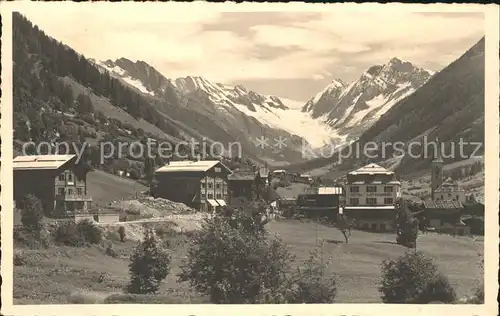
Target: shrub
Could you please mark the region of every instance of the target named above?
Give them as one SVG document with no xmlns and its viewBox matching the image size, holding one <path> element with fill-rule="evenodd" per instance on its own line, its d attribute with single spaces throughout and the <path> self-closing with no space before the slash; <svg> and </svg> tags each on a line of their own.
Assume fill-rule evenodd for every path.
<svg viewBox="0 0 500 316">
<path fill-rule="evenodd" d="M 311 252 L 309 259 L 305 263 L 304 268 L 299 268 L 297 273 L 294 277 L 291 286 L 291 292 L 287 299 L 287 303 L 333 303 L 336 295 L 337 294 L 336 281 L 334 277 L 325 273 L 329 263 L 324 261 L 323 253 L 316 249 Z"/>
<path fill-rule="evenodd" d="M 125 228 L 124 226 L 120 226 L 118 230 L 119 238 L 120 236 L 120 241 L 123 243 L 125 240 Z"/>
<path fill-rule="evenodd" d="M 276 238 L 271 240 L 261 231 L 260 222 L 250 220 L 255 213 L 251 211 L 235 214 L 228 211 L 206 220 L 201 231 L 197 232 L 193 237 L 192 245 L 188 252 L 187 259 L 183 263 L 179 277 L 180 282 L 188 281 L 196 290 L 209 296 L 212 303 L 281 303 L 285 301 L 286 282 L 289 270 L 288 264 L 293 258 L 280 240 Z M 252 227 L 256 228 L 253 232 Z"/>
<path fill-rule="evenodd" d="M 102 232 L 100 228 L 95 225 L 92 221 L 88 220 L 83 220 L 77 223 L 71 221 L 67 221 L 59 224 L 53 233 L 54 240 L 59 243 L 66 245 L 75 247 L 82 246 L 86 244 L 99 244 L 102 239 Z"/>
<path fill-rule="evenodd" d="M 43 209 L 41 201 L 38 198 L 31 194 L 27 194 L 24 198 L 22 202 L 21 221 L 24 227 L 29 231 L 35 232 L 39 232 L 42 227 L 43 213 Z"/>
<path fill-rule="evenodd" d="M 384 303 L 404 303 L 421 304 L 439 301 L 445 303 L 453 302 L 456 297 L 455 291 L 451 287 L 447 278 L 439 272 L 432 259 L 428 258 L 421 252 L 409 252 L 395 260 L 385 260 L 382 264 L 382 280 L 379 289 L 382 295 L 382 299 Z"/>
<path fill-rule="evenodd" d="M 101 242 L 102 238 L 102 231 L 93 221 L 86 219 L 85 220 L 79 221 L 77 225 L 77 230 L 82 234 L 83 238 L 86 243 L 94 244 L 98 244 Z"/>
<path fill-rule="evenodd" d="M 162 280 L 165 279 L 169 271 L 171 259 L 169 254 L 158 246 L 157 242 L 153 233 L 149 228 L 145 232 L 144 240 L 136 247 L 130 258 L 129 270 L 131 275 L 131 280 L 127 289 L 129 293 L 141 294 L 156 293 Z"/>
<path fill-rule="evenodd" d="M 22 253 L 16 251 L 14 254 L 13 261 L 14 266 L 22 266 L 26 264 L 26 260 L 23 255 Z"/>
<path fill-rule="evenodd" d="M 105 253 L 107 253 L 105 254 L 114 258 L 117 258 L 118 257 L 118 253 L 112 248 L 112 244 L 110 242 L 107 247 Z"/>
</svg>

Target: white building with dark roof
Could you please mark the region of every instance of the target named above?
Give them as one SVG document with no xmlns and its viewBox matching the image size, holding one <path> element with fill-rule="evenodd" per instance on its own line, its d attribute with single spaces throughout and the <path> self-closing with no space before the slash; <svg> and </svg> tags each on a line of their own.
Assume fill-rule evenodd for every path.
<svg viewBox="0 0 500 316">
<path fill-rule="evenodd" d="M 376 164 L 372 163 L 348 173 L 345 189 L 346 193 L 344 213 L 348 216 L 355 218 L 359 229 L 379 231 L 390 231 L 394 230 L 394 222 L 396 215 L 396 210 L 395 205 L 396 201 L 401 195 L 401 183 L 395 179 L 395 173 Z"/>
</svg>

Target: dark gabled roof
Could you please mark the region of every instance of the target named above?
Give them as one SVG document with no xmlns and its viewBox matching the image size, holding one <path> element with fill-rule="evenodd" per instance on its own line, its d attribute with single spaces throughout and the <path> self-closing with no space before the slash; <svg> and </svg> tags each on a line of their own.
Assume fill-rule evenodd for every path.
<svg viewBox="0 0 500 316">
<path fill-rule="evenodd" d="M 424 204 L 424 208 L 429 209 L 459 209 L 463 208 L 463 206 L 461 202 L 454 200 L 440 200 L 432 201 L 428 200 L 430 201 L 424 201 L 423 204 Z"/>
<path fill-rule="evenodd" d="M 231 181 L 254 181 L 257 176 L 257 174 L 253 172 L 249 171 L 233 171 L 233 173 L 229 175 L 228 176 L 228 180 Z"/>
</svg>

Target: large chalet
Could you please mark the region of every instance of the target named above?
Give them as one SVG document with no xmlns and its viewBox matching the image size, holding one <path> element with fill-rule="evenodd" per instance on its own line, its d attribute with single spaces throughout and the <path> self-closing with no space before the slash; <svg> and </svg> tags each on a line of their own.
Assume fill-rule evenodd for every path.
<svg viewBox="0 0 500 316">
<path fill-rule="evenodd" d="M 14 199 L 21 208 L 23 199 L 28 194 L 32 194 L 40 199 L 46 215 L 55 217 L 79 210 L 86 210 L 91 208 L 92 198 L 87 195 L 87 184 L 86 179 L 87 169 L 83 166 L 77 163 L 77 155 L 31 155 L 27 156 L 18 156 L 13 159 Z"/>
<path fill-rule="evenodd" d="M 161 197 L 172 201 L 184 203 L 189 206 L 202 211 L 215 211 L 220 207 L 226 206 L 228 201 L 228 186 L 227 179 L 229 174 L 231 174 L 231 170 L 218 160 L 202 161 L 186 161 L 173 161 L 155 171 L 155 184 L 151 189 L 152 196 Z"/>
</svg>

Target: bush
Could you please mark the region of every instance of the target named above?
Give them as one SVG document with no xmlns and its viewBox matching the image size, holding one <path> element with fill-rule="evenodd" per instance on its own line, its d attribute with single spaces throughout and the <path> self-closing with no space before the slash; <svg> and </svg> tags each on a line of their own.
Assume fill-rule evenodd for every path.
<svg viewBox="0 0 500 316">
<path fill-rule="evenodd" d="M 42 204 L 40 200 L 32 194 L 27 194 L 24 198 L 22 202 L 21 221 L 24 227 L 29 231 L 36 232 L 40 232 L 42 225 L 43 215 L 44 217 Z"/>
<path fill-rule="evenodd" d="M 324 261 L 323 254 L 319 252 L 319 249 L 316 249 L 311 252 L 309 259 L 305 263 L 305 267 L 302 269 L 299 268 L 297 273 L 295 276 L 291 285 L 291 292 L 287 300 L 288 303 L 333 303 L 336 295 L 337 294 L 336 281 L 334 277 L 326 274 L 328 263 Z"/>
<path fill-rule="evenodd" d="M 144 240 L 136 247 L 130 258 L 129 270 L 131 275 L 131 280 L 128 286 L 127 291 L 130 293 L 139 294 L 156 293 L 162 280 L 165 279 L 169 272 L 171 259 L 169 254 L 158 246 L 152 230 L 148 229 L 145 232 Z"/>
<path fill-rule="evenodd" d="M 382 281 L 379 290 L 384 303 L 400 303 L 423 304 L 438 301 L 445 303 L 453 302 L 457 297 L 447 278 L 439 272 L 433 261 L 420 252 L 410 252 L 395 260 L 385 260 L 382 264 Z"/>
<path fill-rule="evenodd" d="M 120 241 L 123 243 L 125 240 L 125 228 L 124 226 L 120 226 L 118 230 L 119 238 L 120 236 Z"/>
<path fill-rule="evenodd" d="M 79 232 L 80 232 L 83 237 L 84 241 L 87 243 L 94 244 L 98 244 L 101 242 L 102 238 L 102 230 L 98 227 L 97 227 L 93 221 L 86 219 L 79 222 L 78 221 L 77 228 Z"/>
<path fill-rule="evenodd" d="M 14 266 L 22 266 L 26 264 L 26 260 L 23 255 L 22 253 L 16 251 L 14 254 L 13 261 Z"/>
<path fill-rule="evenodd" d="M 206 220 L 201 231 L 197 232 L 193 237 L 192 246 L 188 251 L 187 259 L 183 263 L 179 277 L 180 282 L 188 281 L 196 290 L 209 296 L 212 303 L 279 303 L 285 302 L 285 293 L 289 268 L 288 263 L 294 259 L 280 240 L 276 238 L 271 240 L 264 234 L 259 214 L 259 209 L 246 212 L 234 212 L 227 210 L 223 213 Z"/>
<path fill-rule="evenodd" d="M 59 243 L 69 246 L 73 246 L 75 247 L 82 246 L 86 244 L 99 244 L 102 239 L 102 232 L 100 228 L 95 225 L 92 221 L 88 220 L 83 220 L 77 223 L 71 221 L 67 221 L 59 224 L 53 233 L 54 240 Z"/>
</svg>

